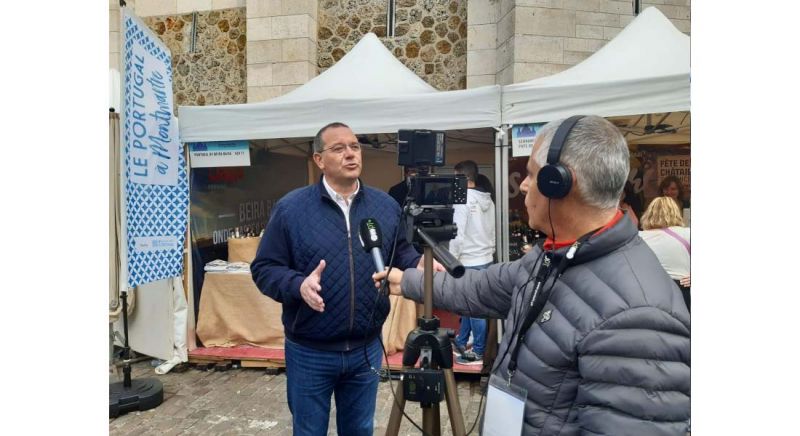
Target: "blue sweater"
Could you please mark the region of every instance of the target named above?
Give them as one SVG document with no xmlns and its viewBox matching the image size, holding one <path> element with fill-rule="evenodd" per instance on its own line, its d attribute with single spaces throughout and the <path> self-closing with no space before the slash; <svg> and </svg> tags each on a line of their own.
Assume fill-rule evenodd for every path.
<svg viewBox="0 0 800 436">
<path fill-rule="evenodd" d="M 379 223 L 383 241 L 382 254 L 387 265 L 397 227 L 401 225 L 399 205 L 385 193 L 360 183 L 360 188 L 350 207 L 350 238 L 347 233 L 345 216 L 337 204 L 327 193 L 320 178 L 319 183 L 294 190 L 286 195 L 275 205 L 251 267 L 253 279 L 260 291 L 283 305 L 282 320 L 286 337 L 295 342 L 314 348 L 333 351 L 351 350 L 377 337 L 390 308 L 388 297 L 384 296 L 376 300 L 377 290 L 371 277 L 375 271 L 371 256 L 363 250 L 358 238 L 358 229 L 362 219 L 373 218 Z M 310 308 L 301 297 L 299 289 L 303 281 L 318 265 L 323 258 L 327 263 L 322 273 L 320 295 L 325 303 L 325 311 L 320 313 Z M 416 267 L 420 256 L 406 240 L 400 228 L 393 266 L 403 269 Z"/>
</svg>

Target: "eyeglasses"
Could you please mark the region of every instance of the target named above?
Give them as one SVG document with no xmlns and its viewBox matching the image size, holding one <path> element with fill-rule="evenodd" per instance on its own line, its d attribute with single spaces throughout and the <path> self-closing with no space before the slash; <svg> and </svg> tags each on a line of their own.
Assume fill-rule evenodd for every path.
<svg viewBox="0 0 800 436">
<path fill-rule="evenodd" d="M 356 153 L 361 151 L 361 143 L 354 143 L 349 145 L 341 144 L 336 144 L 330 147 L 322 149 L 319 153 L 327 151 L 337 154 L 343 154 L 346 148 L 349 148 L 352 152 Z"/>
</svg>

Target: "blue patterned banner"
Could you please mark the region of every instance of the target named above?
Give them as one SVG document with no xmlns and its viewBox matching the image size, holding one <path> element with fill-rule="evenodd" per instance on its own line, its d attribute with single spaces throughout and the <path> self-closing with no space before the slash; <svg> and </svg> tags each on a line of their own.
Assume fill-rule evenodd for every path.
<svg viewBox="0 0 800 436">
<path fill-rule="evenodd" d="M 122 8 L 124 36 L 124 75 L 123 135 L 125 176 L 128 286 L 132 287 L 166 278 L 181 276 L 183 272 L 183 248 L 187 223 L 189 197 L 186 165 L 178 136 L 177 120 L 173 115 L 171 54 L 162 42 L 136 17 L 126 8 Z"/>
</svg>

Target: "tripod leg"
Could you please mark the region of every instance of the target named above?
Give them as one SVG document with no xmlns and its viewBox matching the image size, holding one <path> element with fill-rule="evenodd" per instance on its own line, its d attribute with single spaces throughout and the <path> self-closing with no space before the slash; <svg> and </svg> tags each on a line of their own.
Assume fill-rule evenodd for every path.
<svg viewBox="0 0 800 436">
<path fill-rule="evenodd" d="M 422 409 L 423 419 L 423 425 L 422 427 L 425 433 L 426 434 L 434 436 L 440 436 L 439 413 L 439 409 L 438 404 L 434 404 L 429 407 L 425 407 Z"/>
<path fill-rule="evenodd" d="M 449 369 L 444 369 L 445 381 L 445 391 L 450 423 L 454 436 L 466 436 L 466 431 L 463 416 L 457 395 L 456 384 L 453 371 L 450 367 Z"/>
<path fill-rule="evenodd" d="M 396 388 L 396 394 L 397 402 L 392 397 L 392 409 L 388 425 L 387 424 L 386 436 L 397 436 L 399 433 L 400 426 L 406 401 L 404 394 L 402 381 L 399 381 Z"/>
</svg>

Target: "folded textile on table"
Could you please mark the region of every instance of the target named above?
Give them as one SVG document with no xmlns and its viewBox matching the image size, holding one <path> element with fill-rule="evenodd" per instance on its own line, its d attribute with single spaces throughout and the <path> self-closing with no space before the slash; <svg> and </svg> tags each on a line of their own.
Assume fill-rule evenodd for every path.
<svg viewBox="0 0 800 436">
<path fill-rule="evenodd" d="M 203 269 L 207 272 L 238 273 L 250 273 L 250 264 L 246 262 L 229 262 L 217 259 L 207 263 Z"/>
</svg>

